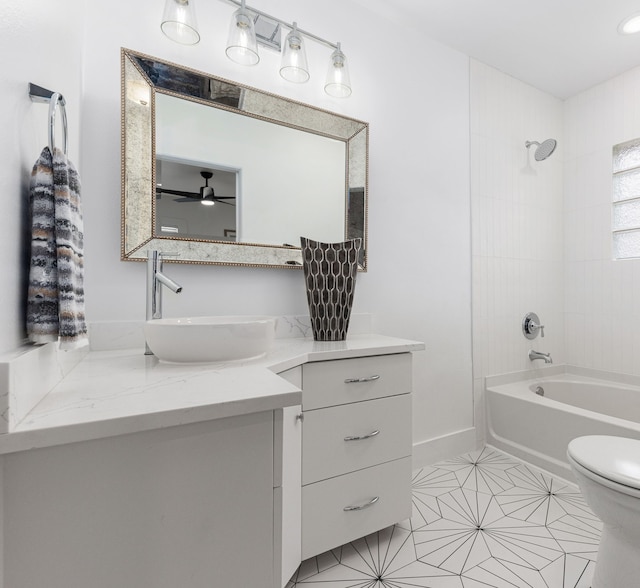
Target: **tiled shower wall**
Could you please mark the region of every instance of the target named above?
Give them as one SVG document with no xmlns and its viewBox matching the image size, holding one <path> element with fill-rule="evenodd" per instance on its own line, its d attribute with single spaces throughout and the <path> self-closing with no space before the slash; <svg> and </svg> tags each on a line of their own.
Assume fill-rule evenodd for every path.
<svg viewBox="0 0 640 588">
<path fill-rule="evenodd" d="M 483 376 L 528 369 L 542 365 L 540 361 L 532 363 L 528 358 L 529 348 L 551 354 L 555 363 L 565 363 L 565 348 L 563 254 L 563 162 L 566 146 L 563 137 L 563 102 L 479 62 L 471 60 L 471 190 L 472 214 L 474 392 L 477 431 L 484 432 L 483 411 Z M 530 311 L 536 312 L 545 326 L 545 337 L 529 341 L 522 334 L 521 326 L 524 315 Z M 549 159 L 537 163 L 534 158 L 534 147 L 527 151 L 524 143 L 528 140 L 542 141 L 549 138 L 558 139 L 558 147 Z"/>
<path fill-rule="evenodd" d="M 640 292 L 640 260 L 613 260 L 611 233 L 612 145 L 640 137 L 640 68 L 636 68 L 565 101 L 564 115 L 566 144 L 564 154 L 565 163 L 564 212 L 565 259 L 566 363 L 579 366 L 640 375 Z"/>
</svg>

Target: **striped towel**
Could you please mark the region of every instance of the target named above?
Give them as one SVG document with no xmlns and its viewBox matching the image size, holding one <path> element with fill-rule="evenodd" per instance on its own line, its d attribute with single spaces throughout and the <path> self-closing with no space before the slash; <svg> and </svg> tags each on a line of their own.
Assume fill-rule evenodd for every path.
<svg viewBox="0 0 640 588">
<path fill-rule="evenodd" d="M 59 149 L 55 148 L 53 156 L 46 146 L 33 168 L 30 193 L 32 214 L 31 262 L 30 267 L 27 307 L 27 332 L 30 340 L 35 343 L 44 343 L 60 340 L 60 349 L 66 350 L 80 347 L 88 343 L 84 311 L 83 266 L 83 226 L 80 197 L 80 184 L 78 174 L 74 166 Z"/>
</svg>

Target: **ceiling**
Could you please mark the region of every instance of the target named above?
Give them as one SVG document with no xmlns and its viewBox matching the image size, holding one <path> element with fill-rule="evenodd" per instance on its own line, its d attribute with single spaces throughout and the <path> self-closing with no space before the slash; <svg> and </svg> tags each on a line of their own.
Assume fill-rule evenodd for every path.
<svg viewBox="0 0 640 588">
<path fill-rule="evenodd" d="M 640 33 L 633 35 L 622 35 L 617 32 L 617 25 L 626 17 L 640 10 L 640 0 L 354 0 L 359 4 L 396 21 L 423 30 L 428 36 L 559 98 L 567 98 L 640 64 Z"/>
</svg>

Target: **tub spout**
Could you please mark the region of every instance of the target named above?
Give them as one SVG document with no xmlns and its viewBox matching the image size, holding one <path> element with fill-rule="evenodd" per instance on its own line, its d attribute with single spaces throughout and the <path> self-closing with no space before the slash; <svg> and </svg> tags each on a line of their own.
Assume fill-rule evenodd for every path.
<svg viewBox="0 0 640 588">
<path fill-rule="evenodd" d="M 544 353 L 538 352 L 534 350 L 530 350 L 528 356 L 531 361 L 533 361 L 539 359 L 543 359 L 546 364 L 550 364 L 552 363 L 552 359 L 550 353 Z"/>
</svg>

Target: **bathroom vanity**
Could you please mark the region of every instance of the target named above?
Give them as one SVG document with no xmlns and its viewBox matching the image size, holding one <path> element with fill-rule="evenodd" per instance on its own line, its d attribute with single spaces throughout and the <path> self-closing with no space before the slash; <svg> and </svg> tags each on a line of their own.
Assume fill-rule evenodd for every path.
<svg viewBox="0 0 640 588">
<path fill-rule="evenodd" d="M 410 517 L 411 509 L 411 353 L 398 354 L 308 363 L 302 366 L 303 382 L 302 388 L 303 426 L 302 463 L 302 559 L 308 558 Z"/>
<path fill-rule="evenodd" d="M 88 353 L 63 379 L 0 437 L 0 480 L 3 588 L 91 586 L 97 588 L 152 586 L 160 588 L 219 586 L 243 588 L 247 586 L 284 587 L 301 560 L 410 517 L 411 429 L 411 352 L 423 349 L 422 343 L 372 335 L 356 335 L 343 342 L 317 342 L 307 339 L 277 339 L 271 352 L 261 359 L 196 366 L 167 365 L 133 350 Z M 20 382 L 11 360 L 2 365 L 9 387 L 8 399 L 18 397 Z"/>
</svg>

